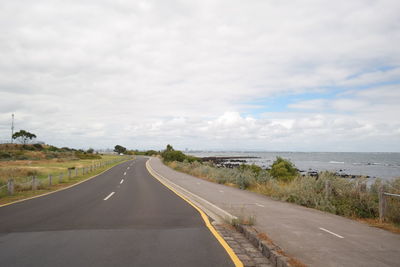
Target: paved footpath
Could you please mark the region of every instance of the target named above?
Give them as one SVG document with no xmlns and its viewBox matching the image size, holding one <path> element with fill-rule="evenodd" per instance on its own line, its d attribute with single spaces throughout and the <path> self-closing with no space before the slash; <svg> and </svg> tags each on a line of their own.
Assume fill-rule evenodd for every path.
<svg viewBox="0 0 400 267">
<path fill-rule="evenodd" d="M 256 219 L 255 227 L 261 232 L 265 233 L 288 254 L 298 259 L 309 266 L 400 266 L 400 235 L 376 228 L 345 218 L 331 214 L 280 201 L 276 201 L 262 195 L 210 182 L 182 173 L 173 170 L 165 165 L 157 158 L 151 158 L 149 162 L 152 169 L 165 178 L 230 213 L 237 216 L 244 215 L 254 215 Z"/>
</svg>

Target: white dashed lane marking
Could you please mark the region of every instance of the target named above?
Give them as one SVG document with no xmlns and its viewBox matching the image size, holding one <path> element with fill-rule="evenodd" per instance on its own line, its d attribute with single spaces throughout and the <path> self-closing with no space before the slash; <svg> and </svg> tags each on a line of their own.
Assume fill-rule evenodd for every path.
<svg viewBox="0 0 400 267">
<path fill-rule="evenodd" d="M 107 200 L 115 194 L 115 192 L 111 192 L 106 198 L 103 199 L 106 200 Z"/>
<path fill-rule="evenodd" d="M 344 237 L 328 230 L 324 228 L 320 227 L 319 229 L 326 232 L 331 234 L 339 238 L 344 238 Z"/>
</svg>

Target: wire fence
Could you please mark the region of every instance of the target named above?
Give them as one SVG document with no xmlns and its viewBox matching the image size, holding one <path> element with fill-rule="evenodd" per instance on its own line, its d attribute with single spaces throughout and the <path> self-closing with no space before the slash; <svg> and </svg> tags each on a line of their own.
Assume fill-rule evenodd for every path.
<svg viewBox="0 0 400 267">
<path fill-rule="evenodd" d="M 400 194 L 393 194 L 384 192 L 384 195 L 389 196 L 391 196 L 400 197 Z"/>
<path fill-rule="evenodd" d="M 123 157 L 116 159 L 96 162 L 91 165 L 78 168 L 74 167 L 70 168 L 66 171 L 55 174 L 49 174 L 44 178 L 40 178 L 35 175 L 34 176 L 26 177 L 26 180 L 22 179 L 17 180 L 13 178 L 9 178 L 6 184 L 0 186 L 0 197 L 9 196 L 15 195 L 17 192 L 28 191 L 33 191 L 45 189 L 51 189 L 51 187 L 64 183 L 68 183 L 73 179 L 81 178 L 88 174 L 104 169 L 108 166 L 121 162 L 127 159 L 127 157 Z"/>
<path fill-rule="evenodd" d="M 382 223 L 386 219 L 392 220 L 393 214 L 396 218 L 397 217 L 396 215 L 400 214 L 400 194 L 385 192 L 387 189 L 387 187 L 381 186 L 379 189 L 379 218 Z"/>
</svg>

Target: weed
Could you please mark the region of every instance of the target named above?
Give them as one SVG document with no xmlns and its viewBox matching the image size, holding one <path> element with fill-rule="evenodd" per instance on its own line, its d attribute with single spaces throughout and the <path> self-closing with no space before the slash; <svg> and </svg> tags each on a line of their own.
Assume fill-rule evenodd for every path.
<svg viewBox="0 0 400 267">
<path fill-rule="evenodd" d="M 387 188 L 386 192 L 400 194 L 400 178 L 385 182 L 378 179 L 369 187 L 361 186 L 366 184 L 366 180 L 362 178 L 356 179 L 345 179 L 328 172 L 321 172 L 317 180 L 315 177 L 297 175 L 290 181 L 287 179 L 276 179 L 272 178 L 268 171 L 249 166 L 230 169 L 231 168 L 219 168 L 215 167 L 211 164 L 184 161 L 182 162 L 169 162 L 168 165 L 174 169 L 183 172 L 211 181 L 227 185 L 234 185 L 240 188 L 249 190 L 269 196 L 275 199 L 281 200 L 351 218 L 360 218 L 373 219 L 379 217 L 379 208 L 378 189 L 380 185 L 384 184 Z M 400 224 L 400 199 L 387 196 L 387 209 L 386 216 L 387 220 L 395 224 Z M 329 182 L 329 192 L 326 191 L 326 183 Z"/>
</svg>

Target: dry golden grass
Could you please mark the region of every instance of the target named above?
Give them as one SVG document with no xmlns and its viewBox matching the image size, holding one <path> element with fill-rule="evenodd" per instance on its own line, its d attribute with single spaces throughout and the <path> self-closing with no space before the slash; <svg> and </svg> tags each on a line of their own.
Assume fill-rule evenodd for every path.
<svg viewBox="0 0 400 267">
<path fill-rule="evenodd" d="M 5 161 L 0 162 L 0 185 L 5 183 L 10 177 L 18 181 L 27 177 L 35 175 L 39 178 L 46 178 L 49 174 L 53 175 L 57 175 L 61 173 L 67 173 L 68 168 L 80 168 L 87 167 L 99 162 L 113 159 L 119 156 L 108 155 L 104 155 L 101 160 L 79 160 L 67 158 L 61 158 L 38 160 L 27 160 Z"/>
<path fill-rule="evenodd" d="M 373 218 L 375 219 L 361 218 L 351 218 L 359 222 L 367 224 L 373 227 L 376 227 L 382 229 L 398 234 L 400 234 L 400 226 L 390 222 L 380 222 L 379 219 Z"/>
<path fill-rule="evenodd" d="M 50 185 L 39 185 L 38 190 L 32 191 L 30 186 L 26 187 L 20 185 L 16 185 L 15 190 L 15 194 L 11 196 L 4 195 L 0 196 L 0 205 L 36 196 L 61 189 L 96 175 L 128 159 L 127 157 L 124 158 L 120 158 L 122 161 L 105 166 L 92 171 L 91 173 L 87 173 L 84 175 L 81 174 L 81 171 L 77 177 L 72 177 L 69 180 L 65 175 L 62 183 L 59 183 L 57 179 L 53 180 L 53 185 L 49 186 Z M 116 159 L 120 156 L 108 156 L 108 155 L 104 157 L 103 161 Z M 54 167 L 50 168 L 43 168 L 49 170 L 56 168 L 62 168 L 60 167 Z M 90 165 L 81 162 L 81 165 L 89 166 Z M 89 160 L 84 160 L 82 161 L 86 162 Z M 18 172 L 22 169 L 17 169 Z M 57 172 L 58 174 L 61 172 Z"/>
</svg>

